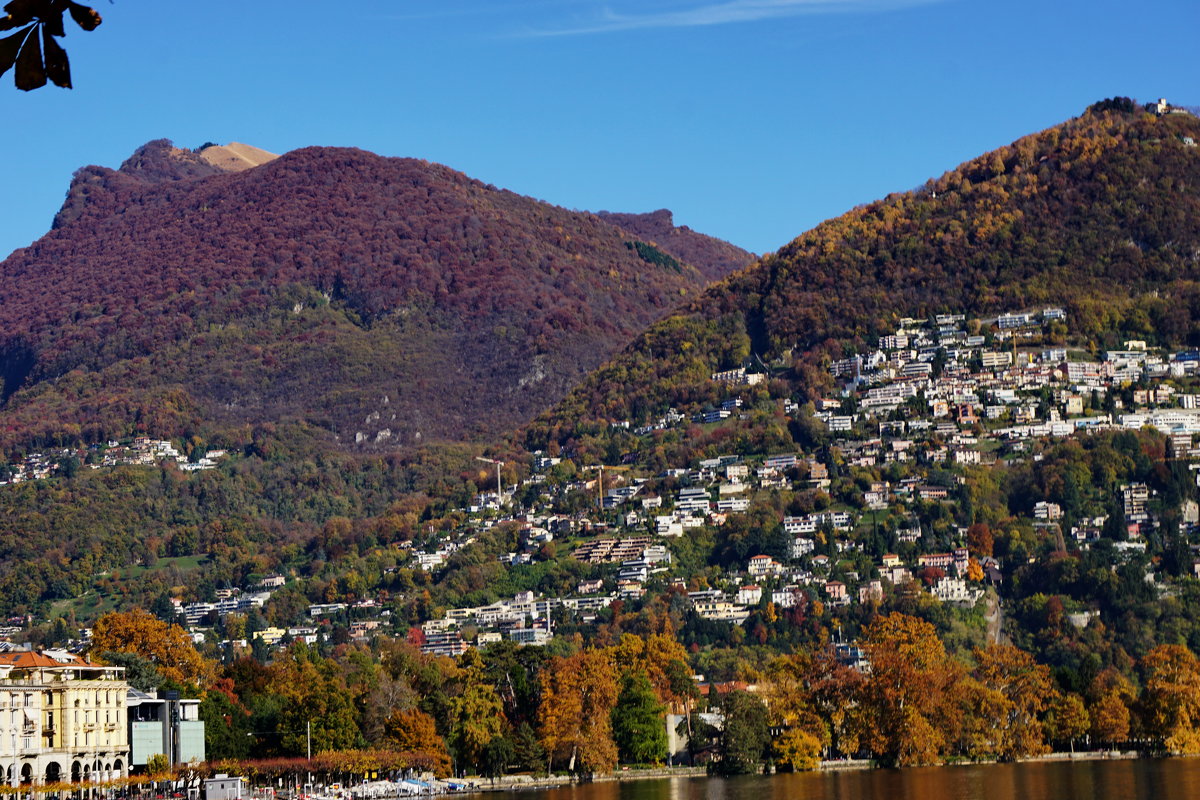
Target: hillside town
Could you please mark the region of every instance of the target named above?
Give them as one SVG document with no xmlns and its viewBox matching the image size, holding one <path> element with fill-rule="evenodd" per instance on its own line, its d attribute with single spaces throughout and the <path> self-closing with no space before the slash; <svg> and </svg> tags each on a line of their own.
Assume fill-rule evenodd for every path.
<svg viewBox="0 0 1200 800">
<path fill-rule="evenodd" d="M 110 441 L 80 449 L 62 448 L 46 452 L 32 452 L 6 465 L 0 465 L 0 486 L 47 478 L 59 475 L 70 475 L 82 468 L 96 470 L 108 467 L 125 466 L 157 466 L 168 463 L 187 473 L 214 469 L 220 460 L 227 456 L 227 451 L 219 449 L 194 451 L 194 456 L 182 452 L 170 441 L 141 436 L 124 441 Z"/>
<path fill-rule="evenodd" d="M 999 560 L 972 550 L 968 528 L 931 524 L 937 505 L 953 502 L 963 489 L 964 470 L 1039 458 L 1038 443 L 1114 430 L 1153 428 L 1168 437 L 1168 458 L 1197 467 L 1199 418 L 1195 388 L 1200 350 L 1160 352 L 1139 341 L 1126 341 L 1123 349 L 1091 354 L 1051 343 L 1066 340 L 1068 320 L 1062 308 L 1047 308 L 978 321 L 947 314 L 927 320 L 905 319 L 871 351 L 833 362 L 828 371 L 843 385 L 840 394 L 805 407 L 786 400 L 779 412 L 824 431 L 821 443 L 810 452 L 739 454 L 705 458 L 648 476 L 628 464 L 578 471 L 568 465 L 567 454 L 534 454 L 529 475 L 516 484 L 482 492 L 459 512 L 463 526 L 404 543 L 409 569 L 436 576 L 498 525 L 516 526 L 518 547 L 495 557 L 516 570 L 567 554 L 585 569 L 572 594 L 547 597 L 527 590 L 480 605 L 431 609 L 426 619 L 403 618 L 386 597 L 364 596 L 308 605 L 303 618 L 271 626 L 262 613 L 274 594 L 295 578 L 276 573 L 247 586 L 217 588 L 209 598 L 171 597 L 172 615 L 191 630 L 194 641 L 229 653 L 253 649 L 262 654 L 295 641 L 367 641 L 380 634 L 408 636 L 429 653 L 451 656 L 504 639 L 527 645 L 545 645 L 561 624 L 592 624 L 615 601 L 638 601 L 653 593 L 683 593 L 697 619 L 738 627 L 757 609 L 880 603 L 886 593 L 916 592 L 968 610 L 1005 579 Z M 1139 553 L 1158 524 L 1160 504 L 1145 484 L 1120 486 L 1120 517 L 1074 514 L 1066 527 L 1061 504 L 1041 500 L 1028 509 L 1029 525 L 1082 549 L 1107 536 L 1119 553 Z M 682 542 L 771 503 L 780 492 L 799 492 L 810 509 L 779 514 L 758 533 L 776 544 L 772 553 L 750 552 L 719 570 L 687 573 L 674 556 Z M 758 385 L 764 376 L 738 368 L 711 376 L 729 395 L 720 407 L 685 415 L 673 411 L 650 425 L 613 424 L 640 436 L 683 425 L 719 426 L 744 412 L 741 390 Z M 183 458 L 171 443 L 139 439 L 124 447 L 113 442 L 94 466 Z M 1200 508 L 1189 500 L 1178 510 L 1187 526 L 1200 524 Z M 857 472 L 855 482 L 830 495 L 835 478 Z M 221 637 L 231 616 L 246 620 L 231 638 Z M 194 464 L 205 469 L 227 454 L 210 451 Z M 14 640 L 28 620 L 17 620 L 0 634 Z M 1070 618 L 1085 626 L 1094 612 L 1077 608 Z M 881 478 L 864 480 L 864 469 Z"/>
</svg>

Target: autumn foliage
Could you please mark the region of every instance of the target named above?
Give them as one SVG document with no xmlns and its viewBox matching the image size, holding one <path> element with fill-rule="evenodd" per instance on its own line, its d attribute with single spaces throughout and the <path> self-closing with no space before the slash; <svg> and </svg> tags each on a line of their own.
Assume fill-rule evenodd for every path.
<svg viewBox="0 0 1200 800">
<path fill-rule="evenodd" d="M 648 262 L 627 245 L 640 239 L 595 215 L 562 209 L 480 183 L 448 168 L 412 159 L 388 159 L 354 149 L 306 148 L 241 173 L 224 174 L 194 154 L 158 140 L 143 147 L 117 171 L 92 166 L 79 170 L 52 232 L 0 264 L 4 287 L 0 315 L 0 445 L 118 438 L 137 431 L 175 436 L 188 427 L 307 419 L 337 432 L 343 446 L 413 444 L 497 433 L 530 419 L 631 338 L 719 276 L 750 261 L 749 253 L 667 224 L 670 242 L 685 243 L 689 262 L 675 269 Z"/>
<path fill-rule="evenodd" d="M 93 627 L 91 652 L 99 656 L 108 653 L 130 653 L 151 661 L 163 677 L 176 683 L 205 688 L 214 680 L 216 665 L 203 657 L 197 652 L 187 632 L 179 625 L 166 623 L 140 608 L 127 612 L 114 612 L 101 616 Z"/>
<path fill-rule="evenodd" d="M 1095 346 L 1119 345 L 1123 337 L 1168 342 L 1195 341 L 1200 332 L 1200 277 L 1192 254 L 1200 242 L 1200 199 L 1186 188 L 1200 182 L 1200 161 L 1184 140 L 1200 138 L 1200 119 L 1183 114 L 1158 118 L 1139 112 L 1089 113 L 965 163 L 913 191 L 891 195 L 827 221 L 703 293 L 683 311 L 649 328 L 633 345 L 594 374 L 529 431 L 530 445 L 569 440 L 597 419 L 649 419 L 671 407 L 690 409 L 715 401 L 710 374 L 744 364 L 754 355 L 777 368 L 780 393 L 815 398 L 831 388 L 829 361 L 865 351 L 905 317 L 924 319 L 939 313 L 991 314 L 1046 305 L 1064 306 L 1074 330 L 1094 339 Z"/>
</svg>

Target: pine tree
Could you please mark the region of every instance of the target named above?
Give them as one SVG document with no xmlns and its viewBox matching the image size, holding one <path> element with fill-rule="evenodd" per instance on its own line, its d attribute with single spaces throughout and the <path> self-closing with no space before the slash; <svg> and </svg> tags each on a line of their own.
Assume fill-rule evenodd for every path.
<svg viewBox="0 0 1200 800">
<path fill-rule="evenodd" d="M 622 762 L 640 764 L 661 763 L 668 754 L 667 737 L 664 719 L 665 708 L 659 703 L 649 679 L 643 671 L 637 671 L 625 676 L 612 715 L 613 738 L 617 746 L 619 756 Z"/>
</svg>

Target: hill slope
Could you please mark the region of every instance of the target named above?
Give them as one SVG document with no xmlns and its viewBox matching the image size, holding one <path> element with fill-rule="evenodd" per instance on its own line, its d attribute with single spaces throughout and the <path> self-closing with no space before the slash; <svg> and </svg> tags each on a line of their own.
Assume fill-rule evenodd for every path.
<svg viewBox="0 0 1200 800">
<path fill-rule="evenodd" d="M 591 214 L 575 213 L 482 184 L 443 166 L 340 148 L 304 148 L 254 167 L 179 149 L 162 140 L 143 147 L 118 170 L 90 166 L 78 172 L 52 233 L 0 263 L 0 446 L 116 437 L 139 431 L 176 436 L 208 426 L 231 427 L 289 420 L 315 421 L 343 443 L 384 445 L 492 434 L 521 423 L 559 399 L 577 379 L 709 281 L 737 266 L 736 252 L 689 231 L 679 236 L 696 267 L 632 241 L 629 234 Z M 217 153 L 269 158 L 264 151 L 231 145 Z"/>
<path fill-rule="evenodd" d="M 746 252 L 726 242 L 696 233 L 686 226 L 675 227 L 672 212 L 664 209 L 644 214 L 615 213 L 603 211 L 596 213 L 603 220 L 616 225 L 637 239 L 657 245 L 683 262 L 694 265 L 710 280 L 717 280 L 747 265 Z"/>
<path fill-rule="evenodd" d="M 1074 329 L 1092 335 L 1094 347 L 1119 346 L 1121 338 L 1200 343 L 1200 147 L 1200 120 L 1192 116 L 1090 111 L 1084 115 L 966 163 L 916 191 L 894 195 L 830 220 L 705 292 L 680 313 L 658 323 L 584 383 L 529 431 L 528 444 L 541 447 L 551 438 L 564 441 L 589 429 L 590 420 L 651 418 L 673 405 L 690 410 L 724 397 L 724 388 L 708 379 L 712 372 L 753 362 L 771 365 L 772 394 L 813 398 L 829 388 L 828 361 L 873 346 L 875 337 L 893 331 L 899 318 L 955 312 L 994 313 L 1051 304 L 1066 306 Z"/>
</svg>

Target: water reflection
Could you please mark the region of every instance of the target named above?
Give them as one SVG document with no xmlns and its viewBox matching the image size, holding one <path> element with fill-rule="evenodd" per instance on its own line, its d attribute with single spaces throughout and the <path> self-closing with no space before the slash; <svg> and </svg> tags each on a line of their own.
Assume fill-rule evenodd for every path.
<svg viewBox="0 0 1200 800">
<path fill-rule="evenodd" d="M 1200 797 L 1200 759 L 978 765 L 898 770 L 851 771 L 793 775 L 749 776 L 732 779 L 708 778 L 684 778 L 623 782 L 608 782 L 536 792 L 496 793 L 487 797 L 497 800 L 720 800 L 938 800 L 1132 800 L 1139 797 L 1154 800 L 1189 800 Z"/>
</svg>

